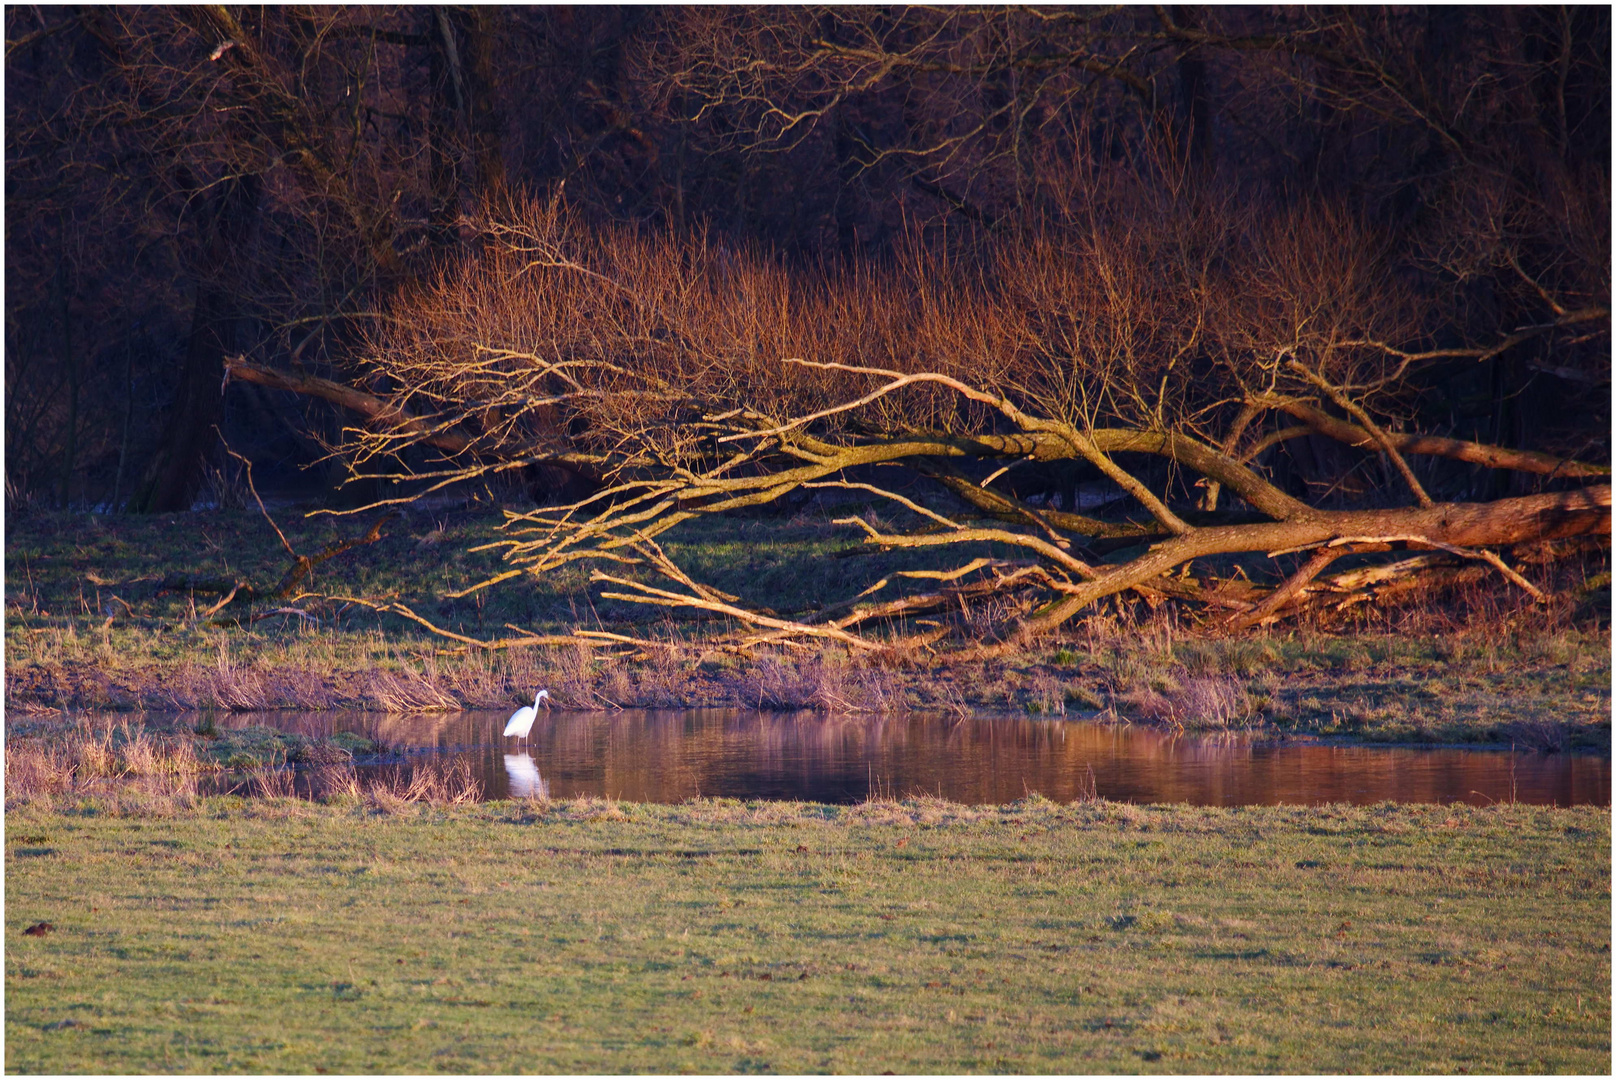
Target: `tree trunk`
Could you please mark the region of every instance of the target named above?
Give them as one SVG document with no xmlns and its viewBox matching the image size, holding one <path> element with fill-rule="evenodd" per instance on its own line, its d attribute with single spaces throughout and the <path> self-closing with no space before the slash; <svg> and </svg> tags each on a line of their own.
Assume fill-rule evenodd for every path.
<svg viewBox="0 0 1616 1080">
<path fill-rule="evenodd" d="M 203 465 L 218 436 L 217 426 L 222 416 L 224 357 L 234 350 L 236 323 L 242 312 L 238 292 L 228 270 L 248 242 L 258 214 L 261 183 L 258 177 L 249 174 L 220 183 L 206 251 L 201 261 L 193 318 L 178 385 L 162 436 L 140 489 L 129 503 L 131 511 L 161 513 L 188 509 L 201 483 Z"/>
<path fill-rule="evenodd" d="M 1479 504 L 1442 503 L 1428 508 L 1358 511 L 1316 512 L 1305 519 L 1197 529 L 1154 545 L 1146 554 L 1090 579 L 1027 621 L 1027 628 L 1035 632 L 1053 629 L 1096 600 L 1146 582 L 1190 560 L 1218 554 L 1300 548 L 1350 537 L 1366 543 L 1378 540 L 1387 545 L 1422 542 L 1469 547 L 1507 546 L 1536 540 L 1609 533 L 1611 518 L 1611 487 L 1598 485 L 1578 490 L 1505 499 Z"/>
<path fill-rule="evenodd" d="M 485 199 L 503 192 L 506 186 L 503 144 L 504 121 L 495 96 L 499 78 L 496 54 L 499 27 L 495 20 L 504 16 L 493 8 L 474 6 L 462 10 L 466 47 L 464 56 L 469 130 L 472 157 L 476 168 L 476 193 Z"/>
<path fill-rule="evenodd" d="M 459 213 L 461 159 L 465 151 L 462 138 L 465 116 L 465 83 L 454 22 L 444 8 L 430 8 L 425 10 L 426 34 L 430 41 L 429 60 L 428 146 L 430 199 L 428 217 L 433 242 L 441 246 L 449 244 L 454 235 L 453 223 Z"/>
<path fill-rule="evenodd" d="M 429 158 L 431 202 L 429 214 L 435 241 L 449 245 L 459 234 L 455 223 L 482 201 L 503 191 L 506 183 L 501 138 L 502 119 L 495 100 L 494 45 L 495 24 L 487 9 L 433 8 L 427 18 L 430 47 Z"/>
<path fill-rule="evenodd" d="M 70 506 L 74 473 L 76 469 L 77 443 L 79 415 L 80 365 L 73 341 L 70 298 L 67 279 L 66 241 L 65 234 L 62 239 L 63 249 L 59 252 L 57 274 L 57 298 L 61 329 L 62 362 L 68 384 L 68 405 L 66 427 L 66 441 L 60 478 L 59 503 L 64 510 Z"/>
</svg>

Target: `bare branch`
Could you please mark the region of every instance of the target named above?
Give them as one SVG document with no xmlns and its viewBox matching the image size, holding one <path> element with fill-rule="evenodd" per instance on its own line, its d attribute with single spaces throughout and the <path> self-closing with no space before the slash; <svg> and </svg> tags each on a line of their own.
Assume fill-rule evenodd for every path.
<svg viewBox="0 0 1616 1080">
<path fill-rule="evenodd" d="M 1325 379 L 1293 357 L 1287 365 L 1327 394 L 1339 406 L 1354 416 L 1392 461 L 1402 475 L 1420 506 L 1429 509 L 1434 503 L 1415 476 L 1395 445 L 1381 428 L 1373 422 L 1368 413 Z"/>
<path fill-rule="evenodd" d="M 866 491 L 897 502 L 913 512 L 932 519 L 952 529 L 961 530 L 965 527 L 898 494 L 869 484 L 840 481 L 826 481 L 822 482 L 805 482 L 801 486 L 808 489 L 825 488 L 837 488 Z"/>
<path fill-rule="evenodd" d="M 1233 631 L 1261 625 L 1272 620 L 1275 613 L 1304 589 L 1307 584 L 1345 552 L 1331 548 L 1323 548 L 1314 553 L 1313 557 L 1293 574 L 1268 597 L 1251 609 L 1228 620 L 1226 625 Z"/>
<path fill-rule="evenodd" d="M 765 627 L 799 636 L 829 638 L 865 651 L 883 649 L 883 644 L 869 641 L 835 627 L 818 626 L 770 617 L 737 606 L 696 595 L 676 593 L 594 570 L 591 581 L 613 584 L 637 590 L 631 593 L 605 592 L 601 594 L 604 598 L 652 605 L 696 608 L 730 616 L 748 624 Z"/>
<path fill-rule="evenodd" d="M 1590 478 L 1610 475 L 1609 468 L 1531 451 L 1518 450 L 1435 436 L 1383 432 L 1384 436 L 1402 453 L 1438 456 L 1502 469 L 1573 478 Z M 1304 422 L 1306 428 L 1293 428 L 1267 436 L 1247 457 L 1253 456 L 1280 438 L 1314 431 L 1352 446 L 1362 447 L 1376 445 L 1375 437 L 1363 428 L 1330 416 L 1299 400 L 1266 395 L 1253 400 L 1262 406 L 1281 410 Z"/>
<path fill-rule="evenodd" d="M 994 541 L 1028 548 L 1037 552 L 1064 569 L 1085 578 L 1093 578 L 1099 576 L 1094 568 L 1053 544 L 1039 538 L 997 529 L 959 529 L 953 532 L 940 534 L 904 535 L 883 533 L 858 516 L 835 520 L 837 524 L 855 524 L 866 532 L 865 543 L 886 547 L 911 548 L 938 546 L 973 541 Z"/>
</svg>

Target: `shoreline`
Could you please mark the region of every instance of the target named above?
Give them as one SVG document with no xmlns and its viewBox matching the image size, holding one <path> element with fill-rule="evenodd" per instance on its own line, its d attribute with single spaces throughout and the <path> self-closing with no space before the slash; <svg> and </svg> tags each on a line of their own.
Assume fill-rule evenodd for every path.
<svg viewBox="0 0 1616 1080">
<path fill-rule="evenodd" d="M 1121 728 L 1136 727 L 1193 738 L 1242 737 L 1256 746 L 1281 746 L 1298 743 L 1340 748 L 1431 751 L 1448 750 L 1546 755 L 1555 754 L 1611 759 L 1611 744 L 1586 743 L 1554 749 L 1496 741 L 1402 741 L 1359 739 L 1353 736 L 1260 725 L 1214 729 L 1180 728 L 1114 715 L 1105 710 L 1048 715 L 983 710 L 969 713 L 971 719 L 994 721 L 1034 720 Z M 166 709 L 135 707 L 120 709 L 31 707 L 23 706 L 11 709 L 23 723 L 59 720 L 67 724 L 90 715 L 112 719 L 185 723 L 192 718 L 220 716 L 272 718 L 278 714 L 354 713 L 371 716 L 400 715 L 383 709 L 344 707 L 316 710 L 287 707 L 256 709 Z M 758 709 L 733 703 L 697 705 L 655 706 L 630 705 L 614 709 L 559 710 L 604 715 L 632 712 L 732 711 L 767 715 L 814 710 Z M 353 762 L 357 765 L 383 765 L 403 755 L 465 751 L 494 743 L 447 747 L 405 746 L 390 749 L 386 754 Z M 910 709 L 877 714 L 855 712 L 854 717 L 873 720 L 916 715 L 936 715 L 936 709 Z M 431 716 L 476 712 L 501 713 L 503 709 L 483 706 L 407 714 Z M 835 715 L 827 710 L 817 715 Z"/>
<path fill-rule="evenodd" d="M 1124 722 L 1188 731 L 1228 730 L 1341 739 L 1348 745 L 1516 746 L 1531 750 L 1611 753 L 1611 642 L 1604 593 L 1544 608 L 1486 589 L 1405 609 L 1355 610 L 1354 621 L 1332 629 L 1304 623 L 1226 637 L 1173 606 L 1115 605 L 1004 658 L 965 661 L 918 646 L 853 657 L 835 647 L 727 652 L 700 642 L 725 628 L 713 620 L 665 618 L 639 607 L 593 597 L 584 570 L 567 566 L 540 580 L 456 599 L 452 590 L 499 569 L 497 553 L 473 550 L 496 534 L 493 510 L 404 514 L 377 541 L 322 566 L 295 613 L 238 605 L 209 617 L 229 582 L 272 582 L 284 574 L 287 555 L 256 511 L 205 512 L 145 518 L 32 513 L 7 519 L 5 702 L 9 715 L 45 716 L 78 710 L 162 712 L 355 709 L 384 713 L 514 709 L 542 686 L 562 708 L 747 708 L 876 714 L 909 711 L 1055 717 L 1108 711 Z M 900 570 L 915 553 L 845 557 L 845 537 L 810 515 L 799 521 L 718 520 L 670 545 L 703 581 L 795 611 Z M 342 596 L 396 597 L 453 632 L 484 639 L 509 624 L 547 635 L 593 626 L 649 643 L 630 653 L 580 644 L 466 651 L 400 617 L 340 602 Z M 352 532 L 354 525 L 293 515 L 283 525 L 299 550 L 317 550 Z"/>
<path fill-rule="evenodd" d="M 595 660 L 596 671 L 581 670 L 573 657 L 551 655 L 506 657 L 507 671 L 493 671 L 463 658 L 395 657 L 392 669 L 314 671 L 303 667 L 254 667 L 236 660 L 104 669 L 89 663 L 8 663 L 4 682 L 7 715 L 36 721 L 85 713 L 162 716 L 351 712 L 382 715 L 501 711 L 527 695 L 526 686 L 549 686 L 564 711 L 732 709 L 770 713 L 801 711 L 868 716 L 933 713 L 994 719 L 1044 719 L 1145 727 L 1194 735 L 1231 733 L 1269 740 L 1305 739 L 1352 747 L 1493 749 L 1612 756 L 1608 692 L 1583 695 L 1579 701 L 1519 699 L 1479 686 L 1436 703 L 1416 673 L 1396 673 L 1373 684 L 1352 674 L 1283 672 L 1269 680 L 1175 674 L 1153 676 L 1154 689 L 1119 694 L 1089 671 L 1062 669 L 1033 657 L 986 665 L 934 665 L 884 669 L 815 657 L 795 668 L 771 659 L 715 671 L 702 659 L 640 663 Z M 991 685 L 988 694 L 960 692 L 960 684 Z"/>
</svg>

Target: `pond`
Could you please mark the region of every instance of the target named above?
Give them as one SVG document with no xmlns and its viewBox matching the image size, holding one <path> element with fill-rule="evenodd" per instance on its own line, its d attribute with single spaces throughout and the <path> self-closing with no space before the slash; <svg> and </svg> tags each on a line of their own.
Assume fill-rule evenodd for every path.
<svg viewBox="0 0 1616 1080">
<path fill-rule="evenodd" d="M 849 803 L 882 796 L 931 795 L 966 804 L 1003 804 L 1035 792 L 1063 803 L 1092 794 L 1115 801 L 1209 805 L 1436 802 L 1610 805 L 1609 757 L 1448 748 L 1360 746 L 1236 734 L 1200 736 L 1075 720 L 907 715 L 875 718 L 712 709 L 543 712 L 525 744 L 500 738 L 506 714 L 484 712 L 399 716 L 369 713 L 237 714 L 221 720 L 221 726 L 264 725 L 312 736 L 354 731 L 395 750 L 465 759 L 482 780 L 485 798 L 602 796 L 631 801 L 675 803 L 697 796 Z"/>
</svg>

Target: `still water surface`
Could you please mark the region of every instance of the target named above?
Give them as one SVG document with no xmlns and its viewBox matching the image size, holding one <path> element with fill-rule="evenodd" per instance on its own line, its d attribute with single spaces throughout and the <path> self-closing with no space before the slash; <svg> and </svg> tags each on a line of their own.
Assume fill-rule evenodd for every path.
<svg viewBox="0 0 1616 1080">
<path fill-rule="evenodd" d="M 315 736 L 354 731 L 396 749 L 465 758 L 482 779 L 486 798 L 606 796 L 631 801 L 675 803 L 695 796 L 852 803 L 874 796 L 932 795 L 967 804 L 1003 804 L 1035 792 L 1066 802 L 1090 791 L 1114 801 L 1215 805 L 1413 802 L 1509 802 L 1610 805 L 1610 759 L 1579 755 L 1347 746 L 1236 735 L 1194 736 L 1076 721 L 910 715 L 876 718 L 715 709 L 542 713 L 525 745 L 499 738 L 507 715 L 487 712 L 400 716 L 369 713 L 239 714 L 220 721 L 223 726 L 264 725 Z"/>
</svg>

